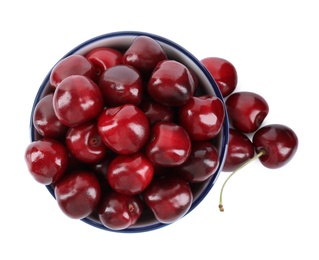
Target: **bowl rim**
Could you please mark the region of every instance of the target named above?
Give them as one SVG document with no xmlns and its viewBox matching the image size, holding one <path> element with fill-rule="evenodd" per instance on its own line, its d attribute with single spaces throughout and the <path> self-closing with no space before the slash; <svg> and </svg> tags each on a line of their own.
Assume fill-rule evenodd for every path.
<svg viewBox="0 0 319 260">
<path fill-rule="evenodd" d="M 221 99 L 225 110 L 225 118 L 223 123 L 221 137 L 219 165 L 214 175 L 210 177 L 208 183 L 193 203 L 187 213 L 182 217 L 184 217 L 194 210 L 207 195 L 215 184 L 219 176 L 225 161 L 228 146 L 229 132 L 228 116 L 225 104 L 224 99 L 214 79 L 205 67 L 192 53 L 173 41 L 159 35 L 147 32 L 137 31 L 117 31 L 115 32 L 105 33 L 87 40 L 81 43 L 66 53 L 57 63 L 61 60 L 77 52 L 87 46 L 99 41 L 111 38 L 120 37 L 128 37 L 147 36 L 176 49 L 192 61 L 201 71 L 210 83 L 216 96 Z M 122 233 L 137 233 L 155 230 L 173 224 L 165 224 L 159 222 L 144 226 L 133 227 L 134 226 L 121 230 L 112 230 L 95 221 L 88 217 L 87 217 L 80 220 L 86 223 L 97 228 L 113 232 Z M 33 125 L 33 116 L 36 105 L 42 97 L 44 91 L 49 82 L 51 72 L 55 65 L 50 70 L 42 82 L 34 100 L 31 112 L 30 123 L 30 131 L 31 141 L 35 141 L 36 139 L 35 129 Z M 55 199 L 54 190 L 51 185 L 46 185 L 47 189 Z"/>
</svg>

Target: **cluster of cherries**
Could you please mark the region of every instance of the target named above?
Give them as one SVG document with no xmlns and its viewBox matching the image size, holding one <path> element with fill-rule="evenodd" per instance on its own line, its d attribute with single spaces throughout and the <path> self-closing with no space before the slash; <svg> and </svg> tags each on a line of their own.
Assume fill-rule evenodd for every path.
<svg viewBox="0 0 319 260">
<path fill-rule="evenodd" d="M 227 154 L 223 168 L 223 172 L 232 172 L 223 184 L 220 195 L 219 207 L 220 211 L 224 211 L 222 196 L 225 185 L 231 176 L 248 164 L 258 158 L 264 166 L 271 169 L 275 169 L 283 166 L 290 161 L 296 152 L 298 145 L 298 138 L 294 131 L 286 125 L 278 124 L 271 124 L 262 126 L 264 120 L 269 112 L 269 106 L 265 99 L 257 93 L 245 91 L 241 91 L 235 92 L 237 84 L 237 73 L 235 67 L 228 61 L 224 59 L 212 57 L 201 60 L 204 65 L 214 78 L 225 100 L 226 107 L 230 124 L 228 148 Z"/>
<path fill-rule="evenodd" d="M 53 187 L 56 200 L 62 211 L 68 216 L 75 219 L 95 217 L 106 227 L 113 230 L 122 230 L 135 224 L 148 209 L 160 223 L 172 223 L 187 213 L 190 208 L 194 198 L 192 186 L 205 181 L 216 173 L 219 166 L 219 153 L 216 147 L 216 137 L 220 134 L 225 117 L 225 107 L 221 99 L 213 95 L 203 94 L 196 74 L 182 63 L 169 58 L 157 41 L 147 36 L 138 36 L 126 50 L 122 51 L 113 48 L 99 47 L 84 55 L 74 54 L 63 59 L 51 70 L 49 91 L 36 104 L 33 115 L 33 124 L 38 134 L 37 139 L 29 144 L 25 153 L 25 160 L 31 174 L 39 183 Z"/>
</svg>

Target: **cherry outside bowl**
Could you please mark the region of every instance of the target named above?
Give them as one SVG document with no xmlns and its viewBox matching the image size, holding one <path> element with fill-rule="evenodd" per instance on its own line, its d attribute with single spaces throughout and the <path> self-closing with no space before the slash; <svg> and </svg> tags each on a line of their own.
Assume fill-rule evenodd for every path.
<svg viewBox="0 0 319 260">
<path fill-rule="evenodd" d="M 91 50 L 98 47 L 107 47 L 124 50 L 129 47 L 135 38 L 143 35 L 151 37 L 160 43 L 167 55 L 169 59 L 174 59 L 181 62 L 195 72 L 201 85 L 206 93 L 215 95 L 224 101 L 216 83 L 210 74 L 198 59 L 183 47 L 168 39 L 154 34 L 144 32 L 130 31 L 121 31 L 104 34 L 88 40 L 82 43 L 67 53 L 62 59 L 73 54 L 86 54 Z M 222 169 L 226 156 L 228 141 L 228 132 L 229 130 L 227 112 L 226 114 L 222 129 L 219 135 L 215 138 L 217 142 L 217 148 L 219 152 L 219 166 L 215 174 L 213 175 L 206 181 L 193 187 L 193 193 L 194 199 L 190 209 L 186 215 L 195 209 L 198 204 L 203 200 L 214 185 Z M 136 224 L 124 230 L 115 231 L 115 232 L 132 233 L 150 231 L 167 226 L 168 224 L 159 223 L 150 212 L 143 215 Z M 40 136 L 37 133 L 33 125 L 32 120 L 35 107 L 42 97 L 49 93 L 50 86 L 49 81 L 51 70 L 44 79 L 39 89 L 35 98 L 31 113 L 30 128 L 31 141 L 39 140 Z M 93 217 L 88 217 L 80 220 L 86 223 L 97 228 L 109 231 L 114 231 L 103 226 L 99 220 Z M 46 187 L 54 198 L 54 190 L 52 186 L 48 185 Z"/>
</svg>

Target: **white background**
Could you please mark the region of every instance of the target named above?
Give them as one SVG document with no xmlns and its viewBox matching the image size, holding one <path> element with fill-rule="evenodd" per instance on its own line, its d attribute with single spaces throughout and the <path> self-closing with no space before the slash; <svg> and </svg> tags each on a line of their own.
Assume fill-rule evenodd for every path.
<svg viewBox="0 0 319 260">
<path fill-rule="evenodd" d="M 1 259 L 59 259 L 154 259 L 305 259 L 319 259 L 318 244 L 319 225 L 318 150 L 318 97 L 317 93 L 319 69 L 318 6 L 316 0 L 268 1 L 229 0 L 217 1 L 67 1 L 2 1 L 0 5 L 1 47 L 1 146 L 0 217 Z M 229 173 L 222 173 L 210 193 L 192 213 L 170 226 L 152 232 L 136 234 L 125 234 L 109 232 L 94 228 L 80 221 L 71 220 L 60 211 L 52 197 L 43 186 L 35 182 L 28 172 L 24 160 L 24 152 L 29 142 L 29 118 L 34 98 L 43 79 L 54 64 L 68 51 L 87 39 L 106 33 L 124 30 L 138 30 L 157 34 L 170 39 L 183 46 L 200 59 L 210 56 L 219 56 L 232 62 L 237 69 L 239 79 L 237 91 L 244 90 L 256 92 L 268 101 L 270 112 L 265 123 L 283 123 L 294 129 L 299 138 L 299 148 L 293 160 L 282 168 L 275 170 L 266 169 L 257 161 L 236 174 L 225 188 L 224 199 L 225 213 L 220 213 L 218 209 L 218 199 L 221 186 Z"/>
</svg>

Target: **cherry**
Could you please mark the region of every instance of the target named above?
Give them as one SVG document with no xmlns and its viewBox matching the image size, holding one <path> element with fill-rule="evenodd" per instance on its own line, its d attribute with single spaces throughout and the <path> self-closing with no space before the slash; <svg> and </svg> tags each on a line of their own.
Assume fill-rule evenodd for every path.
<svg viewBox="0 0 319 260">
<path fill-rule="evenodd" d="M 145 144 L 149 136 L 150 128 L 148 120 L 145 114 L 136 106 L 131 104 L 127 104 L 122 106 L 108 108 L 103 111 L 99 117 L 97 125 L 100 136 L 105 145 L 115 152 L 122 155 L 132 154 L 139 151 Z"/>
<path fill-rule="evenodd" d="M 98 77 L 106 70 L 112 67 L 117 65 L 122 64 L 122 56 L 123 56 L 121 52 L 117 50 L 112 48 L 103 47 L 99 47 L 94 49 L 85 55 L 86 59 L 90 61 L 93 65 L 95 69 L 96 73 Z"/>
<path fill-rule="evenodd" d="M 103 94 L 105 104 L 108 106 L 118 106 L 126 104 L 131 104 L 138 105 L 141 103 L 143 95 L 143 86 L 142 79 L 138 71 L 132 67 L 125 65 L 117 65 L 103 72 L 101 76 L 100 75 L 99 86 Z"/>
<path fill-rule="evenodd" d="M 78 54 L 75 54 L 68 56 L 58 62 L 54 67 L 51 72 L 50 77 L 50 84 L 51 84 L 53 88 L 55 88 L 59 85 L 62 80 L 69 76 L 74 75 L 80 75 L 85 76 L 91 79 L 95 79 L 96 72 L 95 71 L 93 64 L 89 61 L 83 56 Z"/>
<path fill-rule="evenodd" d="M 151 74 L 156 65 L 161 61 L 167 59 L 166 54 L 161 46 L 157 41 L 150 37 L 146 36 L 137 36 L 134 40 L 130 46 L 125 52 L 123 56 L 123 64 L 129 65 L 136 68 L 139 71 L 145 76 Z"/>
<path fill-rule="evenodd" d="M 164 105 L 171 106 L 179 106 L 187 103 L 192 96 L 195 90 L 195 84 L 192 75 L 186 66 L 179 62 L 172 60 L 164 60 L 157 65 L 153 72 L 149 80 L 147 85 L 147 89 L 149 96 L 158 102 Z"/>
<path fill-rule="evenodd" d="M 66 78 L 62 81 L 56 89 L 54 93 L 53 100 L 53 105 L 55 113 L 59 120 L 65 125 L 72 127 L 76 126 L 89 121 L 96 118 L 102 111 L 104 106 L 103 99 L 101 92 L 99 88 L 93 81 L 88 78 L 84 76 L 77 75 L 73 75 Z"/>
<path fill-rule="evenodd" d="M 57 117 L 53 108 L 53 93 L 50 93 L 39 100 L 34 110 L 33 117 L 33 123 L 34 127 L 39 134 L 44 137 L 48 137 L 58 139 L 65 136 L 68 129 L 68 127 L 62 124 L 60 120 Z"/>
<path fill-rule="evenodd" d="M 229 128 L 229 134 L 228 147 L 225 161 L 222 169 L 224 172 L 228 172 L 236 170 L 238 167 L 249 159 L 253 157 L 255 153 L 253 144 L 247 135 L 233 128 Z"/>
<path fill-rule="evenodd" d="M 39 140 L 31 142 L 28 146 L 25 152 L 25 160 L 29 171 L 36 181 L 40 183 L 45 185 L 49 185 L 57 182 L 64 174 L 67 168 L 68 162 L 68 154 L 67 150 L 64 145 L 54 139 L 48 138 L 44 138 Z"/>
<path fill-rule="evenodd" d="M 165 166 L 174 166 L 179 165 L 185 162 L 188 158 L 191 152 L 191 142 L 189 137 L 187 133 L 181 126 L 171 122 L 160 122 L 152 126 L 149 140 L 145 147 L 145 153 L 149 160 L 156 165 Z"/>
<path fill-rule="evenodd" d="M 229 123 L 235 128 L 241 132 L 246 133 L 252 133 L 256 131 L 261 125 L 268 114 L 269 110 L 268 104 L 265 99 L 261 96 L 252 92 L 242 91 L 240 92 L 236 92 L 230 95 L 225 102 L 227 109 L 229 119 Z"/>
<path fill-rule="evenodd" d="M 162 223 L 169 224 L 177 220 L 186 214 L 190 208 L 193 200 L 192 192 L 190 186 L 185 179 L 174 176 L 163 176 L 153 180 L 143 193 L 143 198 L 148 207 L 152 210 L 157 220 Z"/>
<path fill-rule="evenodd" d="M 99 219 L 104 226 L 112 230 L 122 230 L 127 228 L 133 225 L 137 222 L 143 211 L 143 204 L 140 198 L 136 195 L 126 195 L 118 193 L 114 191 L 110 191 L 112 192 L 107 193 L 102 200 L 101 205 L 99 208 L 98 213 Z"/>
<path fill-rule="evenodd" d="M 220 131 L 222 127 L 225 116 L 225 111 L 223 103 L 218 97 L 214 96 L 204 96 L 196 97 L 194 96 L 190 98 L 189 102 L 179 108 L 178 117 L 178 121 L 181 126 L 186 130 L 192 140 L 197 141 L 209 140 L 217 136 Z"/>
<path fill-rule="evenodd" d="M 217 150 L 215 146 L 211 142 L 207 141 L 192 142 L 192 150 L 190 155 L 186 162 L 175 168 L 179 176 L 183 177 L 186 180 L 191 183 L 197 183 L 205 181 L 215 173 L 219 165 L 219 155 Z"/>
<path fill-rule="evenodd" d="M 141 153 L 136 153 L 132 155 L 120 155 L 115 158 L 109 165 L 107 175 L 108 181 L 111 187 L 116 191 L 122 194 L 133 195 L 141 193 L 148 186 L 152 179 L 154 174 L 154 168 L 152 163 Z"/>
<path fill-rule="evenodd" d="M 226 97 L 232 93 L 236 88 L 238 79 L 237 74 L 237 72 L 233 64 L 227 60 L 217 57 L 208 57 L 201 60 L 201 61 L 206 68 L 212 76 L 216 82 L 223 97 Z"/>
<path fill-rule="evenodd" d="M 54 191 L 55 197 L 58 205 L 64 214 L 71 218 L 78 219 L 84 218 L 90 215 L 97 207 L 101 197 L 101 190 L 100 185 L 98 180 L 92 172 L 83 170 L 77 172 L 73 172 L 66 175 L 60 180 L 56 184 Z"/>
<path fill-rule="evenodd" d="M 103 159 L 107 151 L 107 148 L 102 141 L 98 132 L 97 127 L 95 122 L 88 122 L 75 127 L 69 128 L 69 129 L 66 135 L 66 145 L 69 151 L 74 157 L 80 161 L 87 163 L 96 163 Z"/>
</svg>

